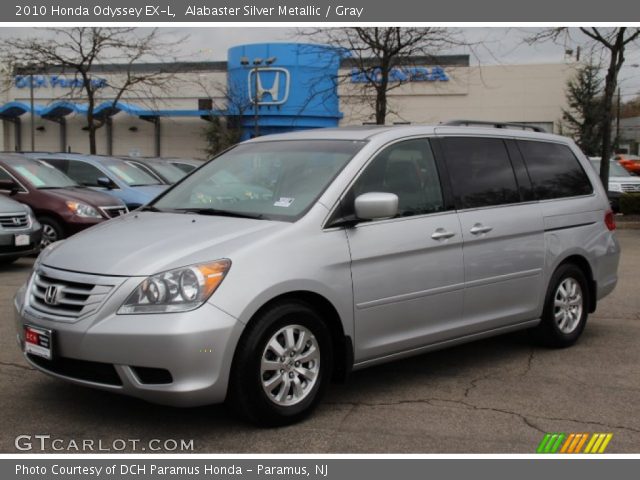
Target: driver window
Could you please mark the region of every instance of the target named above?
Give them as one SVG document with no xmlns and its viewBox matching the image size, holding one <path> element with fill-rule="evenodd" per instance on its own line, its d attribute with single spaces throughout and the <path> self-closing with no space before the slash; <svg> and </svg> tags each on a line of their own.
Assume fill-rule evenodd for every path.
<svg viewBox="0 0 640 480">
<path fill-rule="evenodd" d="M 398 196 L 398 216 L 410 216 L 437 212 L 444 210 L 444 203 L 438 174 L 434 157 L 427 139 L 415 139 L 396 143 L 388 147 L 376 156 L 366 168 L 354 185 L 348 197 L 352 206 L 356 196 L 371 192 L 380 192 L 393 193 Z"/>
</svg>

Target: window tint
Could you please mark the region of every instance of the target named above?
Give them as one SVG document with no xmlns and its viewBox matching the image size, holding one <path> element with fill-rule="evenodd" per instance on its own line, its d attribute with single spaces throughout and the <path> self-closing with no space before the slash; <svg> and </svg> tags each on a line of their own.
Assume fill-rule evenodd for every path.
<svg viewBox="0 0 640 480">
<path fill-rule="evenodd" d="M 502 139 L 483 138 L 451 137 L 442 140 L 446 163 L 451 182 L 457 209 L 484 207 L 505 204 L 516 203 L 520 201 L 519 190 L 511 163 L 504 143 Z"/>
<path fill-rule="evenodd" d="M 523 155 L 532 183 L 535 195 L 540 200 L 592 194 L 593 188 L 586 174 L 569 147 L 559 144 L 534 141 L 518 141 L 518 145 Z"/>
<path fill-rule="evenodd" d="M 9 180 L 13 181 L 13 179 L 4 169 L 0 168 L 0 180 Z"/>
<path fill-rule="evenodd" d="M 352 207 L 356 197 L 364 193 L 377 192 L 385 192 L 397 194 L 399 201 L 399 216 L 405 216 L 437 212 L 443 210 L 444 206 L 438 173 L 428 139 L 417 139 L 397 143 L 390 146 L 384 150 L 369 164 L 353 186 L 348 198 Z"/>
<path fill-rule="evenodd" d="M 106 176 L 98 169 L 87 163 L 81 161 L 61 159 L 47 159 L 46 162 L 54 166 L 65 173 L 71 178 L 80 184 L 86 186 L 98 186 L 97 178 Z"/>
<path fill-rule="evenodd" d="M 0 167 L 0 180 L 3 181 L 10 181 L 15 183 L 16 181 L 4 168 Z M 20 192 L 25 192 L 21 185 L 17 184 L 16 184 L 18 187 Z M 2 189 L 2 191 L 10 191 L 7 189 Z"/>
</svg>

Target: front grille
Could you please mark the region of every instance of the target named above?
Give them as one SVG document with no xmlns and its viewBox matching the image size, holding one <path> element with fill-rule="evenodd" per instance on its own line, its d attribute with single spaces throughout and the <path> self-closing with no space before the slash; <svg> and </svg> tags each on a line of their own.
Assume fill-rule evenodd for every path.
<svg viewBox="0 0 640 480">
<path fill-rule="evenodd" d="M 30 354 L 26 354 L 30 361 L 43 369 L 56 374 L 75 379 L 115 386 L 121 386 L 122 382 L 113 364 L 80 360 L 62 357 L 55 358 L 50 360 Z"/>
<path fill-rule="evenodd" d="M 640 183 L 636 183 L 638 184 L 623 184 L 621 185 L 623 193 L 624 192 L 628 192 L 626 193 L 635 192 L 640 192 Z"/>
<path fill-rule="evenodd" d="M 38 271 L 34 275 L 31 285 L 29 307 L 55 320 L 73 320 L 87 315 L 95 311 L 101 304 L 112 289 L 114 285 L 100 285 L 76 282 L 50 276 Z"/>
<path fill-rule="evenodd" d="M 22 213 L 18 214 L 0 214 L 0 226 L 4 229 L 23 229 L 29 227 L 29 219 L 27 214 Z"/>
<path fill-rule="evenodd" d="M 100 207 L 100 208 L 105 215 L 110 218 L 115 218 L 119 216 L 123 215 L 129 212 L 128 208 L 127 207 L 123 205 L 124 206 L 108 207 Z"/>
</svg>

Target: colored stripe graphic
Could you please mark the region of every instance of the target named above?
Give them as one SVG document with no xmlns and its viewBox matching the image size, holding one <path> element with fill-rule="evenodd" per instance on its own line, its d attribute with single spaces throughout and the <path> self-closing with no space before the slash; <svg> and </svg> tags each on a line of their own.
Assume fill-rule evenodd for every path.
<svg viewBox="0 0 640 480">
<path fill-rule="evenodd" d="M 579 434 L 582 436 L 581 437 L 575 448 L 571 453 L 580 453 L 589 436 L 587 433 Z"/>
<path fill-rule="evenodd" d="M 551 454 L 557 453 L 566 454 L 577 454 L 582 452 L 585 445 L 584 452 L 588 454 L 604 453 L 613 436 L 613 433 L 594 433 L 590 435 L 589 433 L 572 433 L 568 434 L 562 433 L 546 433 L 536 449 L 536 453 Z"/>
</svg>

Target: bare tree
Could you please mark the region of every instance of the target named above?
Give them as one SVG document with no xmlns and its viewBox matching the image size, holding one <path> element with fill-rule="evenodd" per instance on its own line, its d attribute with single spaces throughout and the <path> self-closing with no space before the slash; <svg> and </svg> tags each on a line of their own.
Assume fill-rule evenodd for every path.
<svg viewBox="0 0 640 480">
<path fill-rule="evenodd" d="M 601 133 L 602 137 L 601 156 L 603 160 L 610 158 L 613 152 L 612 132 L 613 110 L 614 97 L 618 82 L 618 75 L 625 61 L 625 53 L 628 45 L 640 39 L 640 28 L 619 27 L 609 28 L 587 27 L 579 27 L 579 31 L 585 38 L 586 42 L 592 50 L 597 49 L 603 52 L 604 60 L 608 64 L 605 79 L 604 91 L 602 96 L 601 119 Z M 528 43 L 551 40 L 558 40 L 571 34 L 573 30 L 566 27 L 545 29 L 527 39 Z M 608 185 L 609 173 L 609 161 L 601 161 L 600 176 L 603 185 Z"/>
<path fill-rule="evenodd" d="M 419 58 L 423 61 L 433 57 L 442 50 L 454 46 L 470 45 L 464 42 L 458 32 L 449 28 L 431 27 L 340 27 L 327 29 L 303 30 L 298 33 L 304 36 L 308 36 L 321 42 L 344 50 L 349 56 L 348 64 L 352 66 L 357 76 L 363 80 L 358 83 L 362 86 L 362 100 L 369 100 L 374 110 L 376 124 L 384 124 L 389 111 L 388 92 L 412 80 L 409 75 L 393 75 L 399 69 L 409 67 Z M 345 75 L 342 80 L 349 78 Z"/>
<path fill-rule="evenodd" d="M 96 131 L 106 123 L 107 116 L 96 116 L 96 109 L 99 101 L 108 99 L 113 109 L 125 93 L 137 93 L 148 98 L 152 92 L 166 87 L 175 75 L 174 66 L 171 57 L 174 48 L 185 39 L 164 41 L 156 28 L 147 32 L 131 27 L 75 27 L 71 28 L 48 28 L 49 35 L 26 38 L 9 38 L 0 43 L 0 59 L 14 66 L 14 72 L 33 75 L 35 67 L 40 71 L 53 71 L 74 76 L 68 96 L 83 96 L 87 102 L 86 125 L 89 135 L 89 147 L 92 154 L 96 153 Z M 108 82 L 102 82 L 92 78 L 92 73 L 99 64 L 103 69 L 114 64 L 113 73 Z M 134 64 L 144 61 L 148 62 L 160 58 L 164 67 L 145 71 L 135 69 Z"/>
</svg>

